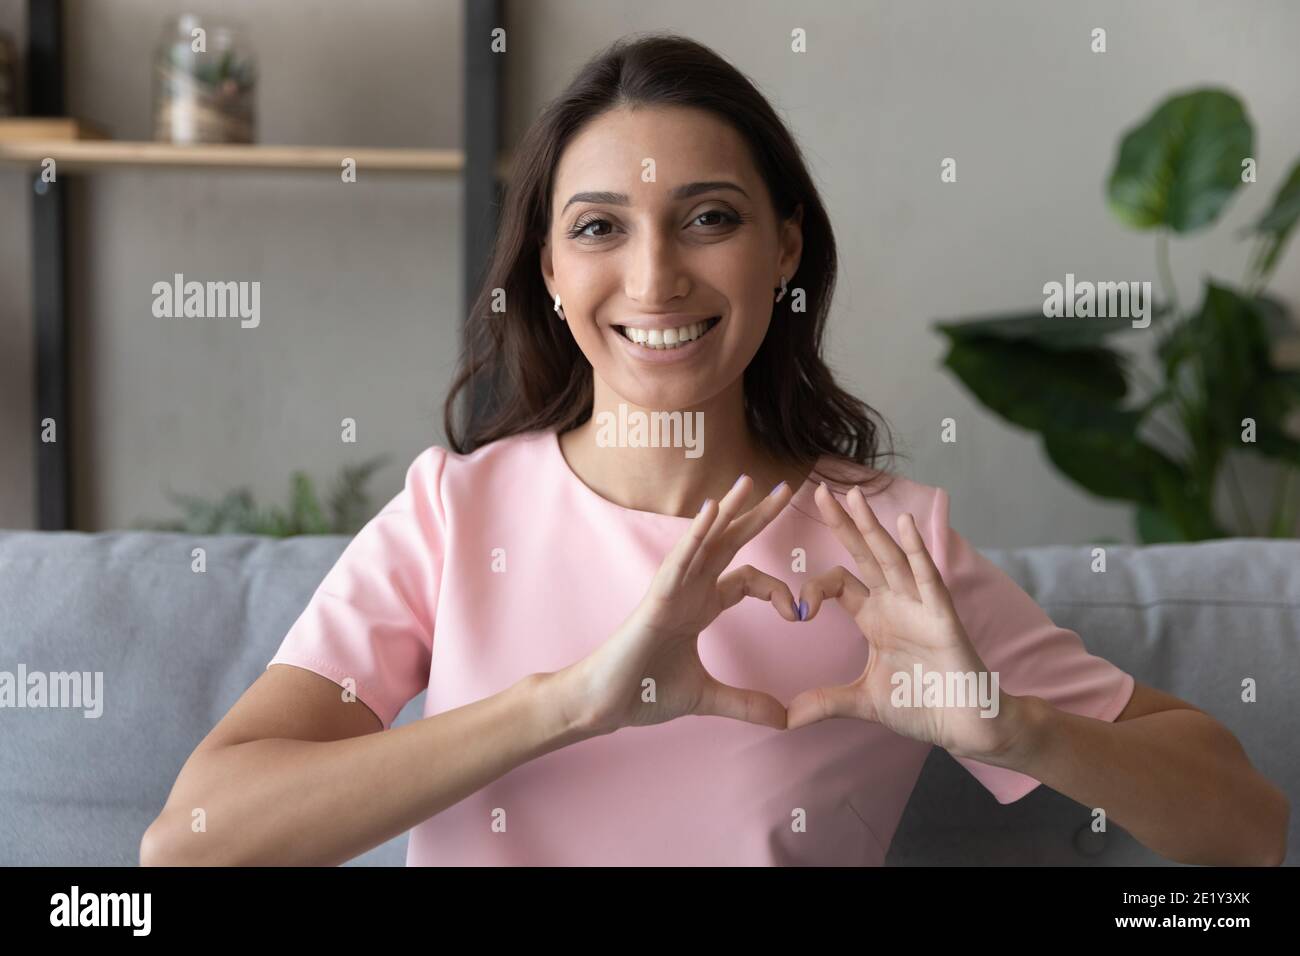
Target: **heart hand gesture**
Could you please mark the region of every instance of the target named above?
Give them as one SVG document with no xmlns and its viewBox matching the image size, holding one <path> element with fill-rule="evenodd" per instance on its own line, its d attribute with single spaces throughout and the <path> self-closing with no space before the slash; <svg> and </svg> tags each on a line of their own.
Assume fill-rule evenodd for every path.
<svg viewBox="0 0 1300 956">
<path fill-rule="evenodd" d="M 788 706 L 788 728 L 792 729 L 832 717 L 854 717 L 879 723 L 904 736 L 936 744 L 958 757 L 996 753 L 1009 743 L 1009 720 L 981 716 L 980 694 L 968 694 L 961 707 L 945 696 L 946 688 L 956 685 L 948 675 L 973 674 L 976 682 L 986 669 L 957 615 L 950 594 L 924 544 L 911 513 L 900 514 L 898 524 L 901 548 L 882 526 L 858 487 L 846 495 L 851 514 L 846 513 L 823 483 L 816 493 L 817 504 L 833 531 L 854 558 L 861 578 L 840 566 L 809 580 L 800 592 L 811 620 L 827 597 L 844 605 L 870 646 L 865 672 L 852 684 L 802 691 Z M 924 687 L 913 686 L 918 663 L 923 673 L 941 675 L 939 701 L 924 699 Z M 991 712 L 997 714 L 1013 700 L 986 676 L 984 686 L 993 688 Z M 900 692 L 910 689 L 910 703 Z"/>
<path fill-rule="evenodd" d="M 770 601 L 787 621 L 798 621 L 792 593 L 785 583 L 748 565 L 723 573 L 739 550 L 773 520 L 793 495 L 784 482 L 759 504 L 741 515 L 741 508 L 753 482 L 743 475 L 717 505 L 709 499 L 663 562 L 644 597 L 621 627 L 591 654 L 562 671 L 566 713 L 578 715 L 574 722 L 593 733 L 610 733 L 622 727 L 659 723 L 688 715 L 723 716 L 785 730 L 787 709 L 773 696 L 760 691 L 723 684 L 708 673 L 699 657 L 698 635 L 724 611 L 747 596 Z"/>
</svg>

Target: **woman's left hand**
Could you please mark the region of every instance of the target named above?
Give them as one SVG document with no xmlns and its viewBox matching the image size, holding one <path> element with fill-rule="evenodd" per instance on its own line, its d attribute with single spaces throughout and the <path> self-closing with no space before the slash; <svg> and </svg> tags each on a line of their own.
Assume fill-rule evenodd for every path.
<svg viewBox="0 0 1300 956">
<path fill-rule="evenodd" d="M 854 717 L 877 722 L 904 736 L 941 746 L 956 756 L 978 757 L 998 753 L 1013 737 L 1014 701 L 987 678 L 997 717 L 982 717 L 978 695 L 961 707 L 942 699 L 939 706 L 898 706 L 890 699 L 902 679 L 914 685 L 915 665 L 920 664 L 924 675 L 935 671 L 944 679 L 941 688 L 950 686 L 949 674 L 982 674 L 987 670 L 957 615 L 950 594 L 924 544 L 911 513 L 899 514 L 898 527 L 903 548 L 886 532 L 857 486 L 847 494 L 848 514 L 823 484 L 815 493 L 818 506 L 833 531 L 854 558 L 862 578 L 839 566 L 806 582 L 799 595 L 807 604 L 806 621 L 816 616 L 824 598 L 835 598 L 848 610 L 870 647 L 865 672 L 852 684 L 802 691 L 788 705 L 788 730 L 831 717 Z M 921 704 L 925 687 L 911 687 L 913 704 Z"/>
</svg>

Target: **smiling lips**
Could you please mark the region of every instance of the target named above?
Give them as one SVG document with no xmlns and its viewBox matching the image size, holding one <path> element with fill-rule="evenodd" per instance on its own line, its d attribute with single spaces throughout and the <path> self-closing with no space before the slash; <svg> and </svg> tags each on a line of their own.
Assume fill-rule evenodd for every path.
<svg viewBox="0 0 1300 956">
<path fill-rule="evenodd" d="M 648 329 L 620 326 L 614 326 L 617 332 L 625 338 L 644 348 L 655 350 L 672 350 L 680 348 L 700 338 L 713 328 L 720 320 L 720 316 L 715 316 L 706 320 L 674 328 L 664 329 Z"/>
</svg>

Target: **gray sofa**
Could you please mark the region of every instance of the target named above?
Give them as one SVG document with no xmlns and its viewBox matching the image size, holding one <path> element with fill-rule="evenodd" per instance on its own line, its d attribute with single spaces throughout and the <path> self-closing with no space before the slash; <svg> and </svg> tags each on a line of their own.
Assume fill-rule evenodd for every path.
<svg viewBox="0 0 1300 956">
<path fill-rule="evenodd" d="M 89 720 L 79 710 L 0 708 L 0 865 L 137 865 L 140 835 L 156 814 L 187 755 L 256 677 L 347 542 L 343 537 L 268 538 L 125 532 L 91 534 L 0 531 L 0 671 L 103 671 L 103 715 Z M 1300 682 L 1300 541 L 1235 540 L 1194 545 L 1108 549 L 1108 572 L 1093 574 L 1087 546 L 985 552 L 1042 605 L 1057 623 L 1080 632 L 1089 648 L 1153 685 L 1182 697 L 1215 715 L 1239 737 L 1254 763 L 1294 799 L 1300 795 L 1300 768 L 1295 757 L 1300 717 L 1293 695 Z M 1003 807 L 943 751 L 931 752 L 889 852 L 889 865 L 950 864 L 1134 865 L 1166 863 L 1113 825 L 1108 835 L 1091 834 L 1087 809 L 1045 787 Z M 403 865 L 405 835 L 357 858 L 349 865 Z M 190 549 L 200 545 L 207 551 L 207 574 L 190 571 Z M 1242 703 L 1239 689 L 1245 676 L 1258 682 L 1258 703 Z M 1288 864 L 1296 860 L 1300 826 L 1293 813 Z M 420 718 L 420 697 L 405 707 L 397 723 Z"/>
</svg>

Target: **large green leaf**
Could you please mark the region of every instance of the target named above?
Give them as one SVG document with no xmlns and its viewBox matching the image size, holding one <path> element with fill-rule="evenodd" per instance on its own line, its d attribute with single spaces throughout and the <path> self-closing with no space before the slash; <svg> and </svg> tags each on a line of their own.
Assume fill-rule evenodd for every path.
<svg viewBox="0 0 1300 956">
<path fill-rule="evenodd" d="M 1300 218 L 1300 161 L 1297 161 L 1273 200 L 1273 204 L 1254 226 L 1254 231 L 1267 236 L 1259 271 L 1265 278 L 1271 273 L 1293 230 Z"/>
<path fill-rule="evenodd" d="M 1213 495 L 1182 465 L 1139 440 L 1135 432 L 1136 412 L 1127 424 L 1117 422 L 1114 417 L 1099 419 L 1086 427 L 1071 429 L 1055 428 L 1044 433 L 1044 447 L 1049 458 L 1062 473 L 1098 497 L 1136 502 L 1138 506 L 1137 520 L 1139 536 L 1146 543 L 1165 540 L 1199 540 L 1224 536 L 1213 515 Z"/>
<path fill-rule="evenodd" d="M 1272 306 L 1250 301 L 1228 287 L 1208 282 L 1201 306 L 1159 343 L 1157 352 L 1165 367 L 1166 376 L 1172 379 L 1180 365 L 1190 359 L 1196 359 L 1207 368 L 1214 385 L 1220 384 L 1223 377 L 1234 369 L 1236 378 L 1249 377 L 1250 371 L 1267 365 L 1268 323 L 1273 321 Z M 1219 399 L 1226 397 L 1220 390 Z"/>
<path fill-rule="evenodd" d="M 1247 411 L 1247 398 L 1261 379 L 1271 373 L 1268 338 L 1262 311 L 1256 304 L 1226 287 L 1207 282 L 1205 299 L 1201 309 L 1189 322 L 1203 350 L 1200 357 L 1207 404 L 1207 417 L 1217 433 L 1225 437 L 1239 435 L 1241 418 Z"/>
<path fill-rule="evenodd" d="M 1300 406 L 1300 373 L 1272 371 L 1257 382 L 1244 399 L 1242 414 L 1256 420 L 1255 448 L 1245 447 L 1262 456 L 1300 465 L 1300 437 L 1287 428 L 1291 416 Z"/>
<path fill-rule="evenodd" d="M 1146 505 L 1139 505 L 1136 512 L 1136 527 L 1141 544 L 1152 544 L 1172 542 L 1180 542 L 1189 540 L 1185 531 L 1164 512 Z"/>
<path fill-rule="evenodd" d="M 1008 341 L 1029 342 L 1047 349 L 1068 351 L 1097 346 L 1109 335 L 1133 329 L 1132 319 L 1125 317 L 1081 317 L 1073 318 L 1045 316 L 1041 309 L 1031 312 L 935 322 L 934 327 L 954 342 L 981 339 L 999 339 Z M 1168 303 L 1158 303 L 1151 308 L 1152 319 L 1162 317 L 1170 311 Z"/>
<path fill-rule="evenodd" d="M 1252 155 L 1253 130 L 1240 100 L 1223 89 L 1202 89 L 1167 99 L 1149 118 L 1125 133 L 1108 185 L 1108 203 L 1113 213 L 1124 222 L 1139 229 L 1167 227 L 1178 233 L 1192 232 L 1213 222 L 1241 183 L 1242 160 Z"/>
<path fill-rule="evenodd" d="M 1300 405 L 1300 371 L 1280 371 L 1275 373 L 1274 378 L 1278 388 L 1291 397 L 1291 401 L 1296 405 Z"/>
<path fill-rule="evenodd" d="M 1219 524 L 1204 501 L 1188 500 L 1176 501 L 1162 509 L 1139 504 L 1136 515 L 1136 524 L 1139 540 L 1145 544 L 1206 540 L 1231 536 L 1228 531 Z"/>
<path fill-rule="evenodd" d="M 1060 471 L 1086 489 L 1099 497 L 1130 501 L 1159 508 L 1166 495 L 1166 489 L 1182 484 L 1183 474 L 1179 466 L 1160 452 L 1140 442 L 1134 433 L 1103 423 L 1096 423 L 1091 426 L 1076 429 L 1054 428 L 1044 432 L 1044 447 L 1049 458 Z"/>
<path fill-rule="evenodd" d="M 1282 433 L 1277 429 L 1271 429 L 1261 430 L 1257 435 L 1257 451 L 1263 456 L 1293 465 L 1300 465 L 1300 442 Z"/>
<path fill-rule="evenodd" d="M 1194 418 L 1205 431 L 1205 439 L 1232 445 L 1239 443 L 1242 417 L 1252 417 L 1263 426 L 1264 421 L 1272 423 L 1285 416 L 1285 403 L 1270 385 L 1277 373 L 1271 365 L 1270 341 L 1286 325 L 1284 305 L 1274 300 L 1246 298 L 1229 287 L 1209 282 L 1200 308 L 1161 342 L 1158 350 L 1169 381 L 1180 375 L 1180 366 L 1191 361 L 1194 372 L 1189 376 L 1196 387 L 1188 396 L 1194 404 Z"/>
<path fill-rule="evenodd" d="M 1062 350 L 1047 349 L 1033 342 L 991 338 L 954 341 L 944 362 L 984 405 L 1011 423 L 1040 432 L 1056 427 L 1084 427 L 1103 419 L 1113 430 L 1137 426 L 1128 420 L 1138 414 L 1119 409 L 1128 389 L 1120 357 L 1105 348 Z"/>
</svg>

